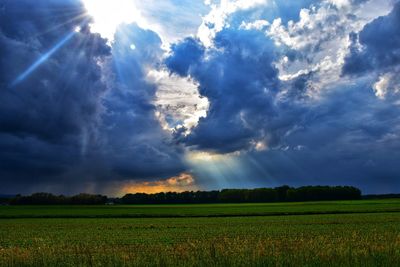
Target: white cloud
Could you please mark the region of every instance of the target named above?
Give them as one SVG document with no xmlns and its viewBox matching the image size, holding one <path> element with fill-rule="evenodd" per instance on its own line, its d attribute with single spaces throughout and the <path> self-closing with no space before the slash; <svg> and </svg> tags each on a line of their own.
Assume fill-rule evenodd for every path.
<svg viewBox="0 0 400 267">
<path fill-rule="evenodd" d="M 200 97 L 198 90 L 198 84 L 193 79 L 180 77 L 176 75 L 170 75 L 167 71 L 161 70 L 151 70 L 148 75 L 148 79 L 152 82 L 157 85 L 158 89 L 156 95 L 155 104 L 157 108 L 157 116 L 161 124 L 165 130 L 172 131 L 177 130 L 183 127 L 186 129 L 184 134 L 189 134 L 191 129 L 197 125 L 200 118 L 202 117 L 206 117 L 209 105 L 208 99 L 204 97 Z"/>
<path fill-rule="evenodd" d="M 210 47 L 212 45 L 215 35 L 225 27 L 230 25 L 226 25 L 226 21 L 229 16 L 234 13 L 241 10 L 246 10 L 261 6 L 267 5 L 269 1 L 267 0 L 221 0 L 219 4 L 215 4 L 210 1 L 205 1 L 211 6 L 211 11 L 203 18 L 203 22 L 199 27 L 197 35 L 202 42 L 206 47 Z"/>
<path fill-rule="evenodd" d="M 349 0 L 328 0 L 328 2 L 340 8 L 343 7 L 351 5 L 351 1 Z"/>
<path fill-rule="evenodd" d="M 375 93 L 376 96 L 381 99 L 385 99 L 385 97 L 389 94 L 396 94 L 400 93 L 400 78 L 398 74 L 400 72 L 400 68 L 399 69 L 394 71 L 395 72 L 386 73 L 380 76 L 377 82 L 373 85 L 373 89 Z"/>
<path fill-rule="evenodd" d="M 267 35 L 273 39 L 278 47 L 286 47 L 297 53 L 297 56 L 292 62 L 285 56 L 275 63 L 280 72 L 280 79 L 287 81 L 294 79 L 302 75 L 312 73 L 311 84 L 314 92 L 319 92 L 321 89 L 329 87 L 331 84 L 344 81 L 340 74 L 346 56 L 348 52 L 348 47 L 350 43 L 349 36 L 350 32 L 359 32 L 368 23 L 377 17 L 384 15 L 390 12 L 391 8 L 390 0 L 381 2 L 381 7 L 374 12 L 366 12 L 377 5 L 377 1 L 373 0 L 361 5 L 353 5 L 347 0 L 329 0 L 317 6 L 312 6 L 308 9 L 302 9 L 300 12 L 300 18 L 298 22 L 289 21 L 285 26 L 280 18 L 275 19 L 267 31 Z"/>
<path fill-rule="evenodd" d="M 201 1 L 181 0 L 164 0 L 160 1 L 156 0 L 148 0 L 144 1 L 138 0 L 134 0 L 136 6 L 146 20 L 149 27 L 148 28 L 158 33 L 167 47 L 171 43 L 172 43 L 189 36 L 195 35 L 199 26 L 202 22 L 202 17 L 209 12 L 210 7 L 205 4 Z"/>
<path fill-rule="evenodd" d="M 266 28 L 264 27 L 270 26 L 270 23 L 268 21 L 264 20 L 255 20 L 257 21 L 249 22 L 250 23 L 242 22 L 242 24 L 240 26 L 241 29 L 250 30 L 262 30 Z"/>
</svg>

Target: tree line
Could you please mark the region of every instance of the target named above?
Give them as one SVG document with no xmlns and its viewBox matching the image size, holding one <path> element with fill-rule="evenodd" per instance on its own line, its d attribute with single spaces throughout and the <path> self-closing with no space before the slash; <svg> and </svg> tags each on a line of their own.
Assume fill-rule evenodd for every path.
<svg viewBox="0 0 400 267">
<path fill-rule="evenodd" d="M 352 200 L 361 199 L 361 191 L 357 188 L 349 186 L 307 186 L 296 188 L 284 186 L 273 188 L 239 189 L 224 189 L 220 191 L 211 191 L 183 192 L 179 193 L 175 192 L 148 194 L 143 193 L 127 194 L 118 200 L 123 204 L 162 204 L 207 203 L 245 203 L 268 202 L 308 201 L 329 200 Z"/>
<path fill-rule="evenodd" d="M 2 200 L 3 202 L 12 205 L 98 205 L 110 203 L 121 204 L 178 204 L 201 203 L 245 203 L 268 202 L 285 202 L 308 201 L 331 200 L 355 200 L 362 199 L 361 192 L 358 188 L 350 186 L 306 186 L 295 188 L 286 185 L 273 188 L 239 189 L 228 189 L 209 191 L 166 192 L 150 194 L 142 193 L 127 194 L 120 198 L 109 198 L 103 195 L 81 194 L 73 196 L 55 195 L 48 193 L 36 193 L 29 196 L 18 195 L 14 197 Z"/>
<path fill-rule="evenodd" d="M 34 193 L 33 195 L 27 196 L 18 195 L 12 198 L 8 199 L 8 204 L 13 205 L 99 205 L 107 203 L 108 199 L 107 196 L 99 195 L 86 194 L 82 193 L 77 195 L 71 196 L 58 195 L 54 195 L 50 193 Z"/>
</svg>

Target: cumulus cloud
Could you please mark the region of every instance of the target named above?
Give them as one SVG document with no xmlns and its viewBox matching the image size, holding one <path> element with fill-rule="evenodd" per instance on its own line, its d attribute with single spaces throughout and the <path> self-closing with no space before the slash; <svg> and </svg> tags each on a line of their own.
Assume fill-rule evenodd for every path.
<svg viewBox="0 0 400 267">
<path fill-rule="evenodd" d="M 254 0 L 250 1 L 234 0 L 224 0 L 222 1 L 205 1 L 211 8 L 209 13 L 203 17 L 203 21 L 198 30 L 197 35 L 203 44 L 208 47 L 212 45 L 214 38 L 218 32 L 226 28 L 235 28 L 244 23 L 244 25 L 253 23 L 255 21 L 271 21 L 278 17 L 285 23 L 291 20 L 298 20 L 299 16 L 299 11 L 303 8 L 309 7 L 313 3 L 318 2 L 314 0 L 288 1 L 264 0 Z"/>
<path fill-rule="evenodd" d="M 344 74 L 361 74 L 367 71 L 376 70 L 384 70 L 400 64 L 400 43 L 399 32 L 398 30 L 400 26 L 400 3 L 397 3 L 389 15 L 380 17 L 365 26 L 358 35 L 353 35 L 352 38 L 351 52 L 346 59 L 346 63 L 343 68 Z"/>
<path fill-rule="evenodd" d="M 400 36 L 399 32 L 400 22 L 400 3 L 397 3 L 391 12 L 386 16 L 381 16 L 365 26 L 359 34 L 353 33 L 351 39 L 350 51 L 342 70 L 344 75 L 361 76 L 367 73 L 377 73 L 378 79 L 372 86 L 378 98 L 385 98 L 388 92 L 393 94 L 399 92 L 399 81 L 398 77 L 400 65 Z"/>
<path fill-rule="evenodd" d="M 218 32 L 222 31 L 226 26 L 227 20 L 231 14 L 243 10 L 250 10 L 258 7 L 267 5 L 268 0 L 223 0 L 218 3 L 213 3 L 210 1 L 205 2 L 211 6 L 211 10 L 205 17 L 204 15 L 203 21 L 198 30 L 197 35 L 203 44 L 208 47 L 212 45 L 213 40 Z"/>
<path fill-rule="evenodd" d="M 198 125 L 184 141 L 189 145 L 194 145 L 201 149 L 213 149 L 225 152 L 230 152 L 248 147 L 256 139 L 264 139 L 264 129 L 268 124 L 269 119 L 274 115 L 274 108 L 273 97 L 277 94 L 279 82 L 277 78 L 277 70 L 273 67 L 274 55 L 272 48 L 272 42 L 262 33 L 257 31 L 237 30 L 226 29 L 218 33 L 214 41 L 215 47 L 206 51 L 200 42 L 194 39 L 187 39 L 172 48 L 174 54 L 166 60 L 166 65 L 174 72 L 181 75 L 189 75 L 199 82 L 199 91 L 202 96 L 207 98 L 210 103 L 206 118 L 201 118 Z M 182 60 L 181 57 L 193 51 L 197 51 L 197 60 Z"/>
<path fill-rule="evenodd" d="M 376 1 L 326 1 L 318 4 L 314 4 L 305 9 L 301 9 L 298 22 L 290 21 L 285 25 L 280 18 L 275 19 L 267 30 L 267 33 L 283 51 L 283 56 L 277 63 L 280 73 L 280 79 L 285 80 L 301 79 L 305 75 L 309 76 L 308 82 L 309 88 L 309 94 L 313 95 L 317 94 L 322 90 L 329 88 L 342 80 L 341 71 L 346 57 L 348 53 L 349 39 L 349 34 L 360 31 L 364 25 L 380 15 L 385 15 L 390 9 L 389 1 L 382 3 L 380 8 L 374 13 L 366 12 L 376 5 Z"/>
</svg>

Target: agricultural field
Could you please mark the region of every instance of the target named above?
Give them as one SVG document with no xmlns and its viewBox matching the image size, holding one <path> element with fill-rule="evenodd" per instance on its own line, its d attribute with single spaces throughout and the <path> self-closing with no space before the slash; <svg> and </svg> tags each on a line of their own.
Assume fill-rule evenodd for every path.
<svg viewBox="0 0 400 267">
<path fill-rule="evenodd" d="M 62 206 L 53 205 L 43 206 L 0 206 L 0 218 L 121 218 L 188 217 L 258 216 L 287 215 L 333 214 L 350 213 L 369 213 L 392 212 L 400 212 L 400 199 L 386 199 L 384 200 L 326 201 L 312 202 L 255 203 L 225 204 L 197 204 L 145 205 L 109 205 L 87 206 L 80 205 Z"/>
<path fill-rule="evenodd" d="M 0 266 L 400 266 L 400 200 L 371 200 L 365 201 L 312 202 L 304 203 L 185 205 L 101 206 L 6 206 L 0 207 Z"/>
</svg>

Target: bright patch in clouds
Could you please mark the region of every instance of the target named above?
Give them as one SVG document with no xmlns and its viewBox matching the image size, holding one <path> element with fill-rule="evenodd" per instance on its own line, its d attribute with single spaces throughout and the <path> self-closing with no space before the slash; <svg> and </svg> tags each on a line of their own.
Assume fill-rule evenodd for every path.
<svg viewBox="0 0 400 267">
<path fill-rule="evenodd" d="M 185 135 L 189 134 L 192 128 L 196 127 L 200 119 L 207 116 L 207 112 L 209 107 L 209 103 L 208 99 L 199 95 L 198 88 L 199 85 L 193 80 L 189 78 L 183 78 L 176 75 L 170 75 L 166 70 L 156 71 L 158 70 L 153 70 L 148 73 L 148 79 L 153 83 L 157 85 L 158 89 L 156 95 L 155 104 L 157 107 L 157 111 L 156 115 L 164 129 L 171 131 L 178 130 L 184 127 L 184 133 Z"/>
<path fill-rule="evenodd" d="M 114 34 L 118 26 L 122 23 L 128 23 L 137 22 L 141 20 L 140 14 L 133 1 L 131 0 L 83 0 L 84 3 L 89 15 L 93 17 L 94 21 L 91 28 L 93 32 L 99 33 L 104 37 L 110 40 L 113 40 Z"/>
<path fill-rule="evenodd" d="M 222 154 L 204 151 L 189 151 L 187 154 L 187 160 L 191 162 L 199 163 L 203 162 L 214 162 L 231 161 L 237 158 L 241 154 L 240 151 L 236 151 L 231 153 Z"/>
</svg>

